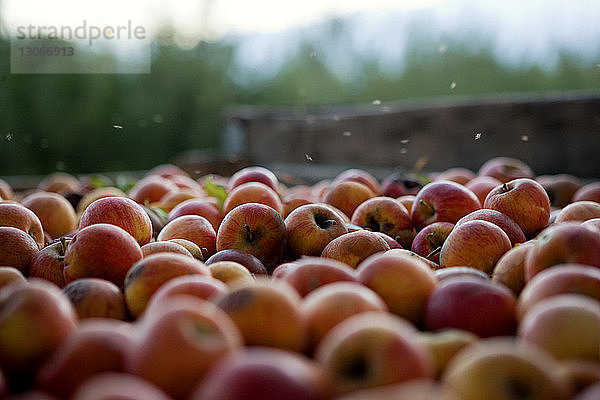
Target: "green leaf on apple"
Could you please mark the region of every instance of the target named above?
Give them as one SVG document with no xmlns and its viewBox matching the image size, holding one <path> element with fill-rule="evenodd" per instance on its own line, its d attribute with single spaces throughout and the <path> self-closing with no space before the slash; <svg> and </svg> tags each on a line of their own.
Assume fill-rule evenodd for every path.
<svg viewBox="0 0 600 400">
<path fill-rule="evenodd" d="M 210 176 L 205 179 L 203 188 L 208 195 L 216 198 L 220 210 L 223 210 L 223 206 L 228 194 L 224 186 L 222 185 L 216 184 L 212 181 Z"/>
<path fill-rule="evenodd" d="M 107 178 L 101 175 L 92 175 L 88 177 L 88 179 L 89 183 L 95 188 L 99 188 L 106 187 L 110 185 L 110 183 Z"/>
<path fill-rule="evenodd" d="M 118 175 L 115 179 L 116 186 L 125 193 L 128 193 L 134 185 L 135 185 L 136 181 L 135 179 L 129 176 L 125 175 Z"/>
<path fill-rule="evenodd" d="M 168 220 L 168 212 L 165 210 L 159 207 L 153 206 L 148 206 L 149 209 L 156 214 L 163 223 L 166 224 Z"/>
</svg>

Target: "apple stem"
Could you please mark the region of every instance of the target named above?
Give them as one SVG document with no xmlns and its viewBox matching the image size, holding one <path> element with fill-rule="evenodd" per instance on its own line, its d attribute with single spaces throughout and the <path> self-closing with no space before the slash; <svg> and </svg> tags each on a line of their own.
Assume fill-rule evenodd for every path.
<svg viewBox="0 0 600 400">
<path fill-rule="evenodd" d="M 425 258 L 429 259 L 435 255 L 441 252 L 442 246 L 438 246 L 438 247 L 428 254 Z"/>
<path fill-rule="evenodd" d="M 247 238 L 250 242 L 254 240 L 254 236 L 249 225 L 245 224 L 244 223 L 244 228 L 246 231 Z"/>
<path fill-rule="evenodd" d="M 61 249 L 59 253 L 59 260 L 60 262 L 64 261 L 64 256 L 66 251 L 67 243 L 66 238 L 63 236 L 60 237 Z"/>
<path fill-rule="evenodd" d="M 509 190 L 509 189 L 506 183 L 503 183 L 502 187 L 502 191 L 504 192 L 508 192 Z"/>
</svg>

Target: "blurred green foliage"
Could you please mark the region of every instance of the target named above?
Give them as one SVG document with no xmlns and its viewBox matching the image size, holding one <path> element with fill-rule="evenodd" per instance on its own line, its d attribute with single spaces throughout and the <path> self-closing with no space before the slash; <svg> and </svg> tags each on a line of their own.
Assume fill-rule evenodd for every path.
<svg viewBox="0 0 600 400">
<path fill-rule="evenodd" d="M 305 42 L 275 75 L 268 78 L 258 77 L 239 85 L 233 75 L 241 69 L 234 64 L 235 42 L 201 43 L 191 50 L 184 50 L 173 45 L 158 45 L 154 50 L 151 75 L 111 74 L 101 75 L 69 74 L 23 75 L 10 73 L 10 43 L 0 39 L 0 175 L 27 174 L 45 174 L 59 169 L 75 173 L 146 169 L 170 160 L 179 153 L 191 149 L 218 150 L 223 121 L 223 111 L 232 104 L 281 105 L 302 106 L 370 102 L 376 99 L 383 101 L 434 96 L 559 90 L 596 89 L 600 88 L 600 67 L 586 64 L 564 51 L 558 63 L 549 68 L 527 65 L 508 65 L 497 58 L 485 44 L 475 46 L 460 40 L 448 40 L 448 50 L 440 53 L 437 43 L 415 39 L 407 53 L 404 67 L 395 72 L 384 71 L 376 59 L 352 55 L 348 58 L 358 72 L 351 77 L 338 76 L 315 51 L 319 43 Z"/>
</svg>

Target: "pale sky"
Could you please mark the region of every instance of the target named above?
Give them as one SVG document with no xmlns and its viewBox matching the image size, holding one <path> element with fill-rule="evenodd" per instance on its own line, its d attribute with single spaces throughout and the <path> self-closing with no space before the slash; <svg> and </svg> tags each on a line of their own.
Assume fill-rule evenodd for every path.
<svg viewBox="0 0 600 400">
<path fill-rule="evenodd" d="M 375 52 L 388 60 L 394 69 L 403 56 L 412 17 L 427 17 L 418 28 L 440 38 L 449 34 L 457 34 L 475 38 L 489 38 L 495 51 L 507 60 L 529 60 L 541 64 L 554 62 L 562 48 L 587 58 L 596 57 L 600 49 L 600 0 L 337 0 L 309 0 L 295 1 L 273 0 L 54 0 L 0 0 L 0 15 L 3 29 L 14 33 L 16 27 L 26 25 L 80 25 L 83 19 L 95 25 L 124 25 L 130 20 L 147 28 L 149 38 L 165 27 L 176 30 L 176 43 L 184 48 L 193 48 L 200 40 L 216 40 L 233 33 L 239 37 L 236 56 L 241 63 L 261 71 L 274 68 L 289 52 L 293 53 L 300 36 L 293 29 L 302 27 L 302 35 L 311 39 L 323 33 L 318 23 L 337 17 L 346 17 L 348 33 L 351 37 L 352 51 L 367 54 Z M 336 58 L 335 48 L 328 48 L 331 58 Z"/>
<path fill-rule="evenodd" d="M 181 37 L 196 40 L 203 38 L 216 39 L 226 34 L 263 33 L 272 32 L 295 26 L 305 25 L 332 17 L 341 17 L 360 11 L 394 9 L 413 9 L 445 2 L 446 0 L 307 0 L 300 1 L 260 0 L 247 1 L 239 0 L 106 0 L 99 1 L 82 0 L 0 0 L 1 9 L 0 14 L 3 18 L 5 27 L 14 32 L 16 26 L 21 26 L 47 24 L 79 24 L 84 18 L 98 24 L 120 24 L 123 20 L 132 19 L 138 24 L 146 26 L 151 31 L 170 24 Z"/>
</svg>

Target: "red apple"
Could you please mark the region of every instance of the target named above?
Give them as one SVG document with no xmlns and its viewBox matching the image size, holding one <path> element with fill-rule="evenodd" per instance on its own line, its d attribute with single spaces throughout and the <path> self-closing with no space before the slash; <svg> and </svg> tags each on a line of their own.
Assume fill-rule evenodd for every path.
<svg viewBox="0 0 600 400">
<path fill-rule="evenodd" d="M 567 389 L 564 383 L 557 375 L 558 362 L 547 352 L 533 345 L 516 341 L 512 338 L 491 338 L 472 343 L 461 351 L 452 359 L 442 377 L 442 385 L 460 400 L 496 399 L 501 400 L 526 399 L 563 400 L 567 398 Z"/>
<path fill-rule="evenodd" d="M 283 399 L 296 400 L 318 400 L 326 398 L 322 375 L 320 366 L 312 360 L 300 354 L 267 347 L 253 347 L 222 357 L 199 384 L 188 399 L 193 400 L 242 400 L 246 399 L 261 400 Z"/>
<path fill-rule="evenodd" d="M 246 267 L 239 263 L 234 261 L 217 261 L 208 266 L 209 271 L 212 277 L 221 281 L 229 287 L 235 287 L 244 284 L 250 284 L 255 281 L 255 277 L 250 273 Z"/>
<path fill-rule="evenodd" d="M 104 372 L 119 372 L 123 371 L 125 355 L 134 343 L 134 329 L 130 324 L 120 321 L 105 319 L 83 321 L 76 330 L 64 340 L 40 370 L 37 376 L 36 386 L 60 398 L 69 398 L 80 385 L 90 378 Z"/>
<path fill-rule="evenodd" d="M 167 252 L 172 253 L 180 254 L 186 256 L 193 257 L 189 250 L 180 244 L 179 244 L 170 240 L 168 241 L 157 241 L 148 243 L 140 247 L 142 251 L 144 257 L 154 254 Z"/>
<path fill-rule="evenodd" d="M 524 267 L 527 254 L 529 250 L 536 240 L 530 240 L 507 251 L 497 262 L 492 273 L 492 280 L 505 285 L 509 288 L 518 296 L 525 285 L 525 278 Z"/>
<path fill-rule="evenodd" d="M 419 333 L 419 339 L 428 349 L 431 353 L 433 357 L 435 368 L 435 377 L 439 378 L 445 370 L 447 366 L 457 353 L 469 345 L 476 342 L 480 339 L 476 334 L 459 329 L 447 329 L 436 332 L 424 331 Z"/>
<path fill-rule="evenodd" d="M 201 248 L 204 259 L 208 258 L 216 252 L 216 233 L 212 225 L 206 218 L 196 215 L 183 215 L 171 221 L 164 226 L 158 236 L 156 240 L 185 239 L 191 241 Z"/>
<path fill-rule="evenodd" d="M 95 201 L 101 198 L 117 196 L 118 197 L 126 197 L 126 194 L 121 190 L 115 187 L 109 186 L 107 187 L 102 187 L 94 189 L 84 194 L 78 203 L 76 209 L 78 215 L 81 215 L 90 204 Z"/>
<path fill-rule="evenodd" d="M 148 171 L 146 175 L 158 175 L 169 179 L 180 176 L 188 177 L 188 174 L 180 167 L 174 164 L 167 163 L 165 164 L 161 164 L 154 167 Z"/>
<path fill-rule="evenodd" d="M 555 175 L 542 175 L 535 178 L 544 188 L 548 194 L 552 207 L 562 208 L 571 203 L 574 195 L 584 184 L 580 179 L 572 175 L 566 174 L 559 174 Z"/>
<path fill-rule="evenodd" d="M 309 293 L 303 300 L 301 304 L 301 309 L 308 327 L 309 337 L 309 349 L 314 349 L 325 335 L 336 325 L 351 316 L 363 312 L 388 311 L 387 305 L 379 295 L 367 287 L 357 282 L 345 282 L 341 281 L 322 286 Z"/>
<path fill-rule="evenodd" d="M 357 282 L 353 269 L 346 264 L 339 261 L 322 257 L 304 257 L 293 263 L 281 264 L 286 267 L 287 271 L 281 276 L 280 266 L 274 271 L 273 278 L 277 279 L 281 279 L 295 288 L 298 293 L 303 297 L 319 287 L 335 282 L 344 281 Z M 277 276 L 274 272 L 278 272 Z"/>
<path fill-rule="evenodd" d="M 510 240 L 504 231 L 498 226 L 487 221 L 479 220 L 473 220 L 456 225 L 444 242 L 440 255 L 440 266 L 444 267 L 465 266 L 474 268 L 490 274 L 499 258 L 512 248 Z"/>
<path fill-rule="evenodd" d="M 77 216 L 75 210 L 69 201 L 61 195 L 50 192 L 37 192 L 27 196 L 22 200 L 21 204 L 34 212 L 40 220 L 44 232 L 48 233 L 51 238 L 56 238 L 64 235 L 76 229 L 77 223 Z"/>
<path fill-rule="evenodd" d="M 323 367 L 325 377 L 331 384 L 333 392 L 338 395 L 362 389 L 407 381 L 413 379 L 433 377 L 433 360 L 426 347 L 420 342 L 416 329 L 404 319 L 390 314 L 378 312 L 364 312 L 347 318 L 329 331 L 316 349 L 315 358 Z"/>
<path fill-rule="evenodd" d="M 576 294 L 561 294 L 541 300 L 530 308 L 523 316 L 519 325 L 518 335 L 522 340 L 532 343 L 545 349 L 559 359 L 590 359 L 598 362 L 600 357 L 599 351 L 600 345 L 600 302 L 593 298 Z"/>
<path fill-rule="evenodd" d="M 184 275 L 172 278 L 161 285 L 151 296 L 146 308 L 146 314 L 153 315 L 155 307 L 161 307 L 168 302 L 171 297 L 178 296 L 193 296 L 204 300 L 208 300 L 214 297 L 221 296 L 228 292 L 228 288 L 224 283 L 218 280 L 209 275 L 193 274 L 191 275 Z"/>
<path fill-rule="evenodd" d="M 279 280 L 274 281 L 263 278 L 253 283 L 230 287 L 230 291 L 221 297 L 214 298 L 215 303 L 229 315 L 243 335 L 245 344 L 251 346 L 268 346 L 288 350 L 302 352 L 307 346 L 307 334 L 305 321 L 300 310 L 300 297 L 291 286 Z"/>
<path fill-rule="evenodd" d="M 118 286 L 111 282 L 102 279 L 94 278 L 82 278 L 71 282 L 63 288 L 63 292 L 69 299 L 73 305 L 79 319 L 96 318 L 110 318 L 120 320 L 128 320 L 128 314 L 123 294 Z"/>
<path fill-rule="evenodd" d="M 327 244 L 332 240 L 348 232 L 343 220 L 339 215 L 326 205 L 322 204 L 311 204 L 301 206 L 292 211 L 284 221 L 286 227 L 287 237 L 287 254 L 291 259 L 295 259 L 303 255 L 312 256 L 319 256 Z"/>
<path fill-rule="evenodd" d="M 203 262 L 204 258 L 203 251 L 198 245 L 191 241 L 186 239 L 180 238 L 176 238 L 174 239 L 170 239 L 166 241 L 171 242 L 181 246 L 185 248 L 192 256 L 194 258 Z M 159 243 L 162 241 L 158 241 Z"/>
<path fill-rule="evenodd" d="M 498 186 L 502 184 L 499 180 L 490 176 L 477 176 L 465 184 L 465 187 L 472 191 L 477 197 L 480 201 L 482 205 L 483 204 L 488 193 L 493 189 Z"/>
<path fill-rule="evenodd" d="M 574 396 L 572 400 L 595 400 L 599 398 L 600 396 L 600 381 L 591 385 L 585 389 L 583 390 L 575 396 Z"/>
<path fill-rule="evenodd" d="M 167 193 L 178 191 L 178 187 L 174 183 L 167 179 L 156 175 L 149 175 L 137 181 L 128 194 L 129 197 L 138 203 L 143 204 L 157 202 Z"/>
<path fill-rule="evenodd" d="M 572 200 L 573 202 L 577 201 L 581 201 L 585 200 L 590 201 L 600 202 L 600 181 L 595 181 L 587 184 L 578 189 L 574 194 Z"/>
<path fill-rule="evenodd" d="M 284 208 L 284 212 L 283 217 L 286 218 L 293 211 L 300 206 L 312 204 L 317 202 L 317 199 L 312 198 L 312 195 L 310 198 L 300 195 L 295 195 L 286 195 L 282 200 Z"/>
<path fill-rule="evenodd" d="M 71 304 L 68 299 L 56 286 L 43 281 L 33 279 L 27 284 L 15 284 L 5 287 L 0 293 L 0 349 L 0 363 L 3 371 L 14 384 L 25 383 L 28 379 L 53 353 L 63 340 L 76 329 L 77 318 Z"/>
<path fill-rule="evenodd" d="M 269 273 L 282 259 L 286 246 L 286 230 L 284 221 L 280 214 L 271 207 L 257 203 L 246 203 L 235 208 L 225 215 L 217 233 L 216 246 L 217 251 L 228 249 L 235 249 L 244 251 L 257 257 L 264 265 Z"/>
<path fill-rule="evenodd" d="M 74 176 L 68 173 L 62 172 L 55 172 L 43 178 L 39 183 L 37 187 L 40 190 L 48 192 L 52 192 L 62 194 L 70 192 L 77 192 L 81 190 L 81 184 L 78 179 Z"/>
<path fill-rule="evenodd" d="M 481 204 L 473 192 L 458 183 L 449 181 L 435 181 L 424 186 L 417 194 L 411 213 L 411 217 L 413 225 L 417 230 L 422 230 L 425 226 L 435 222 L 445 222 L 456 223 L 459 219 L 473 211 L 481 208 Z"/>
<path fill-rule="evenodd" d="M 404 318 L 418 326 L 422 325 L 424 308 L 429 296 L 437 284 L 437 280 L 429 266 L 418 258 L 406 254 L 390 252 L 386 252 L 370 256 L 358 265 L 356 272 L 357 279 L 380 296 L 386 304 L 390 311 Z"/>
<path fill-rule="evenodd" d="M 499 180 L 503 183 L 520 178 L 528 178 L 532 179 L 536 176 L 529 166 L 520 160 L 508 157 L 495 157 L 485 162 L 480 168 L 478 172 L 478 176 L 491 176 Z"/>
<path fill-rule="evenodd" d="M 258 166 L 251 166 L 249 167 L 243 168 L 234 173 L 229 179 L 227 183 L 228 189 L 229 191 L 242 184 L 250 182 L 258 182 L 268 186 L 273 190 L 277 192 L 279 188 L 279 184 L 278 179 L 272 171 L 264 167 Z"/>
<path fill-rule="evenodd" d="M 458 266 L 450 268 L 443 268 L 435 270 L 434 274 L 439 283 L 440 282 L 450 279 L 457 278 L 469 277 L 482 279 L 489 280 L 490 278 L 488 274 L 478 269 L 470 267 L 462 266 Z"/>
<path fill-rule="evenodd" d="M 582 225 L 583 226 L 594 231 L 600 232 L 600 218 L 593 218 L 583 222 Z"/>
<path fill-rule="evenodd" d="M 38 245 L 33 238 L 23 231 L 17 228 L 2 226 L 0 229 L 0 265 L 17 268 L 22 273 L 26 275 L 33 257 L 38 253 Z"/>
<path fill-rule="evenodd" d="M 447 222 L 435 222 L 428 225 L 421 230 L 415 237 L 411 245 L 411 251 L 412 251 L 438 264 L 439 264 L 439 254 L 443 244 L 454 227 L 454 224 Z"/>
<path fill-rule="evenodd" d="M 542 271 L 529 280 L 525 286 L 519 297 L 518 306 L 518 316 L 521 317 L 526 314 L 529 309 L 542 300 L 552 296 L 563 294 L 571 293 L 588 296 L 600 301 L 600 269 L 578 264 L 558 264 Z"/>
<path fill-rule="evenodd" d="M 384 233 L 380 232 L 372 232 L 377 235 L 385 241 L 391 249 L 403 249 L 403 246 L 390 236 Z M 411 231 L 409 235 L 414 236 L 414 232 Z"/>
<path fill-rule="evenodd" d="M 0 266 L 0 291 L 4 287 L 14 283 L 25 283 L 28 281 L 23 274 L 17 269 L 13 267 L 5 266 Z"/>
<path fill-rule="evenodd" d="M 532 179 L 526 178 L 521 178 L 510 181 L 499 186 L 494 189 L 488 194 L 484 203 L 484 207 L 496 210 L 506 215 L 518 224 L 527 238 L 533 237 L 548 225 L 550 214 L 550 201 L 546 192 L 542 186 Z"/>
<path fill-rule="evenodd" d="M 508 216 L 498 211 L 490 209 L 480 209 L 468 214 L 459 220 L 456 224 L 457 226 L 465 222 L 475 220 L 481 220 L 490 222 L 498 226 L 506 233 L 510 240 L 512 245 L 525 242 L 526 238 L 521 228 Z"/>
<path fill-rule="evenodd" d="M 227 315 L 212 303 L 189 296 L 183 297 L 172 297 L 165 306 L 154 308 L 154 314 L 143 320 L 140 325 L 137 339 L 129 353 L 125 363 L 126 371 L 141 377 L 157 385 L 174 398 L 187 398 L 195 386 L 219 359 L 239 349 L 242 344 L 241 334 Z"/>
<path fill-rule="evenodd" d="M 14 198 L 14 193 L 12 188 L 5 180 L 1 179 L 0 180 L 0 199 L 7 200 L 13 200 Z"/>
<path fill-rule="evenodd" d="M 213 263 L 223 261 L 234 261 L 244 266 L 251 273 L 255 275 L 266 275 L 267 271 L 262 262 L 253 255 L 241 250 L 233 249 L 228 249 L 217 252 L 204 262 L 207 266 Z"/>
<path fill-rule="evenodd" d="M 381 192 L 381 188 L 376 178 L 372 174 L 362 169 L 352 168 L 343 171 L 336 176 L 332 182 L 333 187 L 334 186 L 342 182 L 351 181 L 360 183 L 368 187 L 375 195 L 379 195 Z"/>
<path fill-rule="evenodd" d="M 547 228 L 538 235 L 532 247 L 528 252 L 524 267 L 525 279 L 527 282 L 536 274 L 545 269 L 554 265 L 565 263 L 576 263 L 600 267 L 600 235 L 596 232 L 576 222 L 554 224 Z"/>
<path fill-rule="evenodd" d="M 200 198 L 204 197 L 204 194 L 190 189 L 182 189 L 178 187 L 175 191 L 170 191 L 164 194 L 158 201 L 149 203 L 150 206 L 154 208 L 158 208 L 168 213 L 176 206 L 182 202 L 187 200 Z"/>
<path fill-rule="evenodd" d="M 129 198 L 121 197 L 105 197 L 95 201 L 88 206 L 81 216 L 79 224 L 79 229 L 95 224 L 102 223 L 113 224 L 125 230 L 137 241 L 140 246 L 150 242 L 152 235 L 152 223 L 146 211 L 137 203 Z"/>
<path fill-rule="evenodd" d="M 386 251 L 390 249 L 389 245 L 380 237 L 375 233 L 365 230 L 360 230 L 342 235 L 331 241 L 322 251 L 321 257 L 335 259 L 355 268 L 365 259 L 373 254 Z"/>
<path fill-rule="evenodd" d="M 274 279 L 283 279 L 289 272 L 295 268 L 297 264 L 295 260 L 290 262 L 285 262 L 280 264 L 274 268 L 271 274 L 271 278 Z"/>
<path fill-rule="evenodd" d="M 397 202 L 398 201 L 405 206 L 409 214 L 411 213 L 416 197 L 415 195 L 404 195 L 396 198 Z"/>
<path fill-rule="evenodd" d="M 600 218 L 600 203 L 593 201 L 584 200 L 582 201 L 577 201 L 570 204 L 561 209 L 558 213 L 555 219 L 555 223 L 571 221 L 578 221 L 582 222 L 591 219 Z"/>
<path fill-rule="evenodd" d="M 332 184 L 324 195 L 322 201 L 339 209 L 347 216 L 351 216 L 356 208 L 365 201 L 377 195 L 367 186 L 361 183 L 350 180 L 346 180 L 338 183 Z"/>
<path fill-rule="evenodd" d="M 575 398 L 575 395 L 582 392 L 589 387 L 600 381 L 600 363 L 593 360 L 577 359 L 568 359 L 559 361 L 558 372 L 559 377 L 568 383 L 568 391 L 571 396 L 570 398 Z"/>
<path fill-rule="evenodd" d="M 229 193 L 223 205 L 223 213 L 226 214 L 238 205 L 249 203 L 260 203 L 271 207 L 281 215 L 283 216 L 284 214 L 283 204 L 277 192 L 268 186 L 258 182 L 248 182 L 235 187 Z"/>
<path fill-rule="evenodd" d="M 400 400 L 428 400 L 432 399 L 441 400 L 459 400 L 447 388 L 442 387 L 436 380 L 429 378 L 424 379 L 412 379 L 401 383 L 384 385 L 366 389 L 353 391 L 345 395 L 334 398 L 337 400 L 387 400 L 391 399 Z"/>
<path fill-rule="evenodd" d="M 471 170 L 467 168 L 461 167 L 455 167 L 445 170 L 435 177 L 435 181 L 444 180 L 448 180 L 453 181 L 460 184 L 465 185 L 470 181 L 476 177 L 476 174 Z"/>
<path fill-rule="evenodd" d="M 97 374 L 86 380 L 72 396 L 70 400 L 105 400 L 109 399 L 130 400 L 172 400 L 169 396 L 156 386 L 146 380 L 131 374 L 106 372 Z"/>
<path fill-rule="evenodd" d="M 145 309 L 151 297 L 158 289 L 163 284 L 173 278 L 184 275 L 192 275 L 196 274 L 211 275 L 205 264 L 193 258 L 173 253 L 159 253 L 144 258 L 135 263 L 128 271 L 124 281 L 124 292 L 126 304 L 129 311 L 133 317 L 139 317 Z"/>
<path fill-rule="evenodd" d="M 66 284 L 64 276 L 64 257 L 68 243 L 70 242 L 70 238 L 63 238 L 53 243 L 48 245 L 34 255 L 30 263 L 28 275 L 32 277 L 44 279 L 53 283 L 62 289 Z"/>
<path fill-rule="evenodd" d="M 397 241 L 404 247 L 409 247 L 414 237 L 414 233 L 412 227 L 412 223 L 410 215 L 406 209 L 401 203 L 394 199 L 389 197 L 380 196 L 366 200 L 357 207 L 351 217 L 351 223 L 375 232 L 381 232 L 389 236 Z"/>
<path fill-rule="evenodd" d="M 381 191 L 382 195 L 395 198 L 405 195 L 415 195 L 424 185 L 416 179 L 410 176 L 397 173 L 392 173 L 383 180 L 381 186 Z"/>
<path fill-rule="evenodd" d="M 481 337 L 508 335 L 514 334 L 516 327 L 516 299 L 513 293 L 506 287 L 489 280 L 467 277 L 448 279 L 440 282 L 430 295 L 425 310 L 425 325 L 427 330 L 434 331 L 449 328 L 457 328 L 471 332 Z"/>
<path fill-rule="evenodd" d="M 24 206 L 16 203 L 0 203 L 0 227 L 12 227 L 17 228 L 25 232 L 35 240 L 39 250 L 45 246 L 45 238 L 41 222 L 35 213 Z"/>
<path fill-rule="evenodd" d="M 184 215 L 198 215 L 207 219 L 216 231 L 222 220 L 223 216 L 217 205 L 212 202 L 205 199 L 201 199 L 188 199 L 178 204 L 169 212 L 168 217 L 169 222 L 178 217 Z"/>
<path fill-rule="evenodd" d="M 139 244 L 130 234 L 121 228 L 111 224 L 94 224 L 80 230 L 74 235 L 67 247 L 64 258 L 65 263 L 64 272 L 65 282 L 68 283 L 76 279 L 87 277 L 94 277 L 109 280 L 121 288 L 124 283 L 125 276 L 132 265 L 143 257 Z"/>
</svg>

